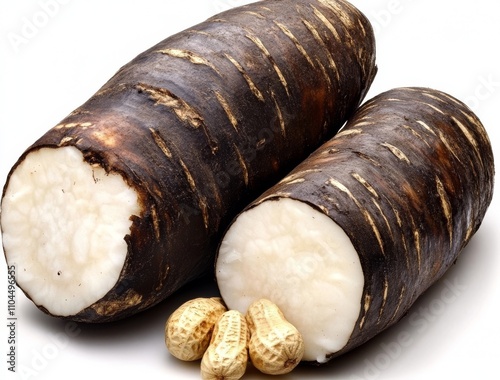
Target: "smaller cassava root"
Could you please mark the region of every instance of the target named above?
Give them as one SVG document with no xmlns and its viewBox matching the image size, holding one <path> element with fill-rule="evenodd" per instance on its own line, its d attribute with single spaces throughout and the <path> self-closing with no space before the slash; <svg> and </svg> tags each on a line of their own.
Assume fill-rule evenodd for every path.
<svg viewBox="0 0 500 380">
<path fill-rule="evenodd" d="M 324 363 L 359 346 L 401 319 L 421 294 L 442 277 L 455 262 L 480 226 L 492 199 L 495 169 L 491 144 L 485 128 L 475 114 L 462 102 L 441 91 L 425 88 L 397 88 L 378 95 L 361 106 L 342 131 L 318 149 L 277 184 L 264 193 L 235 218 L 221 242 L 216 263 L 217 283 L 223 299 L 229 308 L 245 311 L 254 300 L 266 298 L 277 304 L 302 335 L 305 343 L 304 361 Z"/>
</svg>

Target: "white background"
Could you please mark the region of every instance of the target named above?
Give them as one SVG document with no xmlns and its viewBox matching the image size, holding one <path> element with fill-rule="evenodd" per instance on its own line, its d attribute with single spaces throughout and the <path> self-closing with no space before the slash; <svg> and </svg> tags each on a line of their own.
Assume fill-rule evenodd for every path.
<svg viewBox="0 0 500 380">
<path fill-rule="evenodd" d="M 0 7 L 0 181 L 3 187 L 8 172 L 24 149 L 88 98 L 121 66 L 153 44 L 222 10 L 249 2 L 241 0 L 131 0 L 125 1 L 41 0 L 37 1 L 1 1 Z M 299 369 L 283 378 L 292 379 L 453 379 L 491 379 L 498 372 L 500 329 L 500 267 L 498 219 L 500 215 L 500 204 L 496 195 L 480 229 L 455 265 L 446 276 L 419 300 L 407 317 L 397 325 L 357 350 L 338 359 L 328 367 Z M 466 102 L 482 120 L 491 138 L 496 157 L 500 157 L 500 11 L 492 0 L 352 0 L 371 20 L 376 31 L 379 73 L 367 98 L 396 86 L 427 86 L 445 91 Z M 208 283 L 197 284 L 187 288 L 167 302 L 134 318 L 116 324 L 97 326 L 75 326 L 47 316 L 34 307 L 21 292 L 17 292 L 17 375 L 8 373 L 7 285 L 6 264 L 2 261 L 0 268 L 0 317 L 4 326 L 0 331 L 0 377 L 11 379 L 88 379 L 94 376 L 130 379 L 146 376 L 152 379 L 199 379 L 199 363 L 183 363 L 171 358 L 164 345 L 163 325 L 170 312 L 182 302 L 193 297 L 214 294 L 216 288 Z M 257 371 L 250 369 L 245 379 L 265 379 Z"/>
</svg>

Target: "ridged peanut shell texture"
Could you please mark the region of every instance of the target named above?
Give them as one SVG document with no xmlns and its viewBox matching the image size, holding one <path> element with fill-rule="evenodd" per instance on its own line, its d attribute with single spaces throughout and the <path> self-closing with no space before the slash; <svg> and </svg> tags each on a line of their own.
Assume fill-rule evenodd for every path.
<svg viewBox="0 0 500 380">
<path fill-rule="evenodd" d="M 227 310 L 222 302 L 221 298 L 215 297 L 211 298 L 198 298 L 188 301 L 175 310 L 168 319 L 165 326 L 165 343 L 170 353 L 178 359 L 186 361 L 192 361 L 201 359 L 209 345 L 214 327 L 222 314 Z"/>
<path fill-rule="evenodd" d="M 288 322 L 278 306 L 266 299 L 255 301 L 249 308 L 247 314 L 247 319 L 251 334 L 249 345 L 249 354 L 253 365 L 263 373 L 273 375 L 282 375 L 290 372 L 301 362 L 304 352 L 304 342 L 300 333 L 292 324 Z"/>
<path fill-rule="evenodd" d="M 248 359 L 248 348 L 249 330 L 244 315 L 235 310 L 229 310 L 222 315 L 216 325 L 213 333 L 211 342 L 201 361 L 201 375 L 203 380 L 238 380 L 244 375 L 247 367 Z"/>
</svg>

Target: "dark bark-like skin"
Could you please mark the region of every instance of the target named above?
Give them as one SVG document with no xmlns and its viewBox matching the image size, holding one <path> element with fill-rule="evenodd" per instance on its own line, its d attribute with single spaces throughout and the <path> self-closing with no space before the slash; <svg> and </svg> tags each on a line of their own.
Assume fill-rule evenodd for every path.
<svg viewBox="0 0 500 380">
<path fill-rule="evenodd" d="M 127 236 L 128 256 L 118 283 L 102 300 L 69 318 L 77 321 L 100 322 L 116 320 L 136 313 L 161 301 L 188 282 L 212 270 L 216 247 L 223 231 L 238 211 L 280 178 L 336 132 L 359 105 L 369 88 L 376 73 L 374 35 L 368 20 L 346 1 L 306 0 L 268 0 L 233 9 L 168 38 L 140 55 L 121 69 L 93 97 L 50 130 L 25 152 L 19 162 L 30 152 L 45 147 L 75 146 L 82 151 L 87 162 L 101 166 L 108 172 L 120 173 L 128 184 L 138 192 L 143 211 L 133 218 L 131 233 Z"/>
<path fill-rule="evenodd" d="M 348 343 L 341 351 L 332 354 L 330 358 L 340 355 L 362 344 L 401 319 L 420 295 L 440 278 L 457 259 L 460 253 L 480 226 L 493 195 L 494 171 L 493 153 L 487 133 L 479 120 L 465 105 L 449 95 L 436 90 L 421 88 L 399 88 L 383 93 L 364 104 L 339 134 L 323 145 L 278 184 L 266 192 L 247 208 L 286 197 L 305 202 L 328 216 L 346 232 L 359 256 L 365 279 L 359 317 Z"/>
</svg>

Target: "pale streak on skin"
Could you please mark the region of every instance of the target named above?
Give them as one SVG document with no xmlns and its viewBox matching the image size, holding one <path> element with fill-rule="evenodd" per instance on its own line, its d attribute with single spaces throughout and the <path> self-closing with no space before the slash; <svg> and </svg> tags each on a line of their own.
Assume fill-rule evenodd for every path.
<svg viewBox="0 0 500 380">
<path fill-rule="evenodd" d="M 478 118 L 473 114 L 468 113 L 461 109 L 460 111 L 464 117 L 466 117 L 469 122 L 476 127 L 477 132 L 479 132 L 483 138 L 484 140 L 489 141 L 489 138 L 482 124 Z"/>
<path fill-rule="evenodd" d="M 158 188 L 157 184 L 154 184 L 152 188 L 151 189 L 148 185 L 148 190 L 153 194 L 154 194 L 159 197 L 163 197 L 163 193 L 159 187 Z"/>
<path fill-rule="evenodd" d="M 384 288 L 383 293 L 382 304 L 379 311 L 379 317 L 377 323 L 380 323 L 386 304 L 387 300 L 388 294 L 389 285 L 387 277 L 385 275 L 384 280 Z"/>
<path fill-rule="evenodd" d="M 283 74 L 268 50 L 259 38 L 250 34 L 247 34 L 246 37 L 254 43 L 261 51 L 270 62 L 272 65 L 274 70 L 278 76 L 288 96 L 290 96 L 289 90 L 288 88 L 288 84 Z"/>
<path fill-rule="evenodd" d="M 150 210 L 153 222 L 153 224 L 156 240 L 159 241 L 160 239 L 160 228 L 158 214 L 156 208 L 157 207 L 153 205 Z"/>
<path fill-rule="evenodd" d="M 247 166 L 239 150 L 236 145 L 233 144 L 233 147 L 237 155 L 238 159 L 238 161 L 242 170 L 245 185 L 248 186 L 249 181 L 249 177 L 248 170 Z"/>
<path fill-rule="evenodd" d="M 234 114 L 233 114 L 229 105 L 225 98 L 218 92 L 215 92 L 218 101 L 222 107 L 235 131 L 238 132 L 238 123 L 237 119 Z"/>
<path fill-rule="evenodd" d="M 420 231 L 416 227 L 413 219 L 412 217 L 413 234 L 415 243 L 415 247 L 417 255 L 418 271 L 419 273 L 421 270 L 421 254 L 420 235 Z"/>
<path fill-rule="evenodd" d="M 368 155 L 361 152 L 355 152 L 360 158 L 368 162 L 372 165 L 378 168 L 382 167 L 382 165 L 374 158 Z"/>
<path fill-rule="evenodd" d="M 403 244 L 406 261 L 406 265 L 408 270 L 410 270 L 410 263 L 408 247 L 407 242 L 405 236 L 405 234 L 401 232 L 401 233 L 397 235 L 397 236 L 401 237 L 402 243 Z M 399 211 L 395 208 L 393 204 L 386 197 L 386 200 L 390 205 L 396 219 L 396 222 L 400 229 L 402 229 L 403 225 Z"/>
<path fill-rule="evenodd" d="M 464 238 L 464 246 L 470 240 L 474 232 L 474 228 L 473 228 L 472 224 L 470 224 L 466 232 L 466 234 Z"/>
<path fill-rule="evenodd" d="M 334 36 L 337 41 L 337 42 L 341 43 L 342 42 L 340 37 L 337 31 L 333 25 L 327 18 L 324 14 L 320 12 L 317 8 L 312 5 L 311 6 L 316 16 L 330 31 Z"/>
<path fill-rule="evenodd" d="M 435 111 L 443 115 L 445 115 L 445 112 L 444 112 L 440 109 L 434 105 L 429 103 L 423 102 L 417 102 L 419 103 L 427 106 L 431 108 Z"/>
<path fill-rule="evenodd" d="M 326 53 L 330 67 L 332 68 L 335 73 L 337 81 L 338 83 L 340 80 L 340 76 L 335 62 L 332 55 L 318 32 L 313 25 L 306 20 L 302 20 L 302 21 L 306 27 L 310 32 L 318 43 L 323 47 L 323 49 Z"/>
<path fill-rule="evenodd" d="M 375 190 L 360 174 L 356 173 L 352 173 L 352 176 L 369 191 L 375 198 L 379 199 L 379 195 L 378 194 Z"/>
<path fill-rule="evenodd" d="M 189 123 L 192 127 L 196 129 L 203 125 L 203 118 L 198 112 L 187 103 L 181 99 L 175 96 L 167 90 L 165 89 L 153 87 L 142 84 L 138 84 L 135 88 L 146 93 L 150 96 L 150 98 L 156 102 L 156 104 L 160 104 L 168 108 L 172 109 L 175 114 L 181 121 Z"/>
<path fill-rule="evenodd" d="M 314 173 L 321 172 L 321 170 L 319 169 L 308 169 L 297 173 L 289 175 L 281 180 L 280 183 L 286 183 L 298 178 L 300 178 L 309 173 Z"/>
<path fill-rule="evenodd" d="M 460 110 L 463 116 L 466 117 L 469 122 L 474 126 L 476 131 L 480 134 L 480 137 L 489 144 L 489 137 L 485 129 L 480 121 L 476 116 L 476 115 L 468 113 L 462 109 Z M 479 155 L 479 159 L 483 167 L 483 162 L 482 157 L 483 156 Z M 476 153 L 479 150 L 475 147 Z"/>
<path fill-rule="evenodd" d="M 354 45 L 354 40 L 350 34 L 349 31 L 353 25 L 353 22 L 348 15 L 352 13 L 346 11 L 342 7 L 338 6 L 338 3 L 322 0 L 318 1 L 323 4 L 327 9 L 329 9 L 337 16 L 344 26 L 345 33 L 347 38 L 345 42 L 349 44 L 352 48 Z M 361 59 L 362 51 L 356 51 L 359 59 Z"/>
<path fill-rule="evenodd" d="M 436 100 L 442 103 L 443 103 L 443 99 L 442 99 L 439 97 L 425 91 L 422 91 L 424 92 L 420 92 L 425 96 L 431 98 L 431 99 Z"/>
<path fill-rule="evenodd" d="M 463 104 L 453 97 L 448 95 L 449 94 L 442 93 L 442 97 L 443 96 L 454 103 L 461 107 L 463 107 Z M 438 98 L 441 102 L 446 102 L 441 99 Z"/>
<path fill-rule="evenodd" d="M 326 0 L 319 0 L 319 2 L 336 14 L 345 26 L 351 26 L 353 23 L 349 15 L 354 14 L 358 15 L 359 11 L 349 3 L 343 3 L 343 5 L 349 7 L 351 12 L 346 12 L 346 10 L 340 6 L 337 2 L 333 2 Z M 364 27 L 363 30 L 364 33 Z"/>
<path fill-rule="evenodd" d="M 334 199 L 328 196 L 324 196 L 322 197 L 324 201 L 328 202 L 329 204 L 336 205 L 337 203 L 338 202 Z M 326 212 L 327 215 L 329 215 L 329 212 Z"/>
<path fill-rule="evenodd" d="M 402 161 L 406 162 L 407 164 L 411 164 L 410 160 L 408 158 L 400 149 L 393 145 L 388 143 L 383 143 L 380 145 L 390 150 L 391 153 L 397 158 Z"/>
<path fill-rule="evenodd" d="M 328 148 L 320 152 L 321 155 L 329 155 L 340 152 L 340 150 L 336 148 Z"/>
<path fill-rule="evenodd" d="M 167 146 L 166 143 L 161 137 L 157 131 L 152 128 L 149 128 L 151 132 L 153 138 L 156 144 L 165 155 L 166 157 L 170 159 L 172 158 L 172 154 L 170 150 Z"/>
<path fill-rule="evenodd" d="M 204 58 L 190 51 L 179 49 L 175 49 L 169 48 L 167 49 L 158 50 L 157 52 L 166 55 L 173 57 L 187 60 L 194 64 L 203 65 L 208 67 L 215 71 L 220 77 L 221 75 L 220 73 L 214 65 Z"/>
<path fill-rule="evenodd" d="M 63 129 L 80 128 L 84 130 L 89 128 L 93 126 L 93 123 L 87 122 L 83 122 L 85 123 L 72 123 L 60 124 L 55 127 L 56 130 Z"/>
<path fill-rule="evenodd" d="M 379 213 L 382 217 L 384 220 L 388 230 L 391 237 L 392 239 L 393 235 L 393 234 L 391 226 L 388 219 L 387 218 L 380 205 L 377 201 L 377 199 L 381 199 L 380 198 L 378 194 L 372 186 L 363 178 L 358 174 L 353 172 L 352 176 L 368 190 L 373 196 L 372 201 L 379 211 Z"/>
<path fill-rule="evenodd" d="M 443 210 L 447 223 L 447 227 L 449 235 L 449 242 L 451 248 L 453 241 L 453 226 L 452 209 L 450 201 L 443 184 L 436 175 L 436 185 L 437 191 L 441 201 L 441 206 Z"/>
<path fill-rule="evenodd" d="M 112 301 L 104 301 L 102 300 L 90 306 L 97 314 L 105 316 L 111 316 L 115 314 L 120 310 L 138 305 L 142 300 L 142 296 L 132 289 L 128 289 L 125 293 L 120 296 L 119 298 Z"/>
<path fill-rule="evenodd" d="M 465 136 L 474 149 L 476 155 L 481 163 L 482 164 L 483 164 L 481 154 L 479 151 L 479 146 L 477 142 L 473 136 L 469 131 L 458 119 L 453 116 L 452 117 L 453 120 Z"/>
<path fill-rule="evenodd" d="M 386 225 L 391 238 L 393 239 L 393 234 L 392 229 L 390 225 L 389 221 L 383 211 L 380 205 L 376 200 L 377 199 L 372 198 L 372 201 L 375 206 L 376 206 Z"/>
<path fill-rule="evenodd" d="M 421 120 L 417 120 L 417 123 L 420 125 L 433 135 L 436 136 L 436 134 L 426 123 Z"/>
<path fill-rule="evenodd" d="M 59 146 L 61 146 L 73 140 L 75 138 L 71 136 L 67 136 L 62 138 L 59 144 Z"/>
<path fill-rule="evenodd" d="M 405 255 L 406 263 L 407 270 L 410 270 L 410 260 L 409 255 L 407 242 L 404 234 L 402 233 L 401 232 L 400 236 L 403 244 L 404 250 Z"/>
<path fill-rule="evenodd" d="M 179 162 L 185 174 L 187 180 L 192 191 L 195 192 L 196 190 L 196 184 L 189 170 L 186 165 L 181 158 L 180 160 L 179 158 Z"/>
<path fill-rule="evenodd" d="M 196 193 L 197 187 L 193 177 L 186 165 L 182 159 L 179 159 L 179 162 L 185 174 L 186 178 L 193 193 Z M 200 197 L 198 203 L 198 205 L 202 213 L 202 215 L 204 222 L 205 228 L 208 228 L 208 208 L 205 200 Z"/>
<path fill-rule="evenodd" d="M 403 224 L 398 210 L 394 207 L 392 203 L 389 202 L 393 211 L 394 214 L 396 218 L 396 221 L 399 227 L 401 228 Z"/>
<path fill-rule="evenodd" d="M 261 198 L 258 204 L 259 204 L 266 201 L 270 199 L 289 198 L 290 198 L 291 194 L 292 193 L 280 191 L 272 194 L 271 194 L 268 196 Z"/>
<path fill-rule="evenodd" d="M 285 182 L 285 184 L 289 185 L 301 183 L 305 182 L 305 179 L 303 178 L 299 178 L 291 180 L 289 182 Z"/>
<path fill-rule="evenodd" d="M 211 37 L 213 37 L 213 35 L 207 32 L 193 29 L 186 30 L 187 33 L 197 34 L 206 36 Z"/>
<path fill-rule="evenodd" d="M 284 25 L 276 21 L 274 23 L 278 26 L 283 33 L 292 41 L 298 50 L 306 59 L 310 65 L 314 68 L 315 66 L 313 61 L 304 48 L 290 30 Z"/>
<path fill-rule="evenodd" d="M 404 128 L 407 130 L 414 136 L 420 140 L 430 148 L 430 145 L 425 138 L 421 135 L 415 130 L 409 126 L 407 125 L 403 125 L 403 129 Z"/>
<path fill-rule="evenodd" d="M 327 83 L 329 91 L 331 93 L 333 89 L 333 85 L 331 79 L 326 70 L 326 69 L 319 59 L 316 59 L 316 62 L 320 69 Z"/>
<path fill-rule="evenodd" d="M 138 90 L 148 94 L 151 100 L 155 101 L 155 105 L 161 105 L 170 109 L 182 123 L 187 123 L 195 129 L 201 128 L 208 141 L 212 154 L 216 153 L 218 149 L 217 144 L 212 138 L 208 129 L 204 122 L 203 116 L 194 108 L 186 102 L 169 91 L 169 90 L 140 83 L 134 87 Z"/>
<path fill-rule="evenodd" d="M 328 208 L 322 205 L 318 205 L 319 209 L 320 208 L 324 214 L 328 216 L 329 214 Z"/>
<path fill-rule="evenodd" d="M 252 93 L 256 96 L 259 101 L 265 102 L 265 101 L 264 97 L 251 78 L 246 72 L 242 66 L 233 57 L 226 53 L 225 55 L 228 60 L 233 64 L 243 77 L 247 83 Z"/>
<path fill-rule="evenodd" d="M 403 300 L 406 290 L 406 288 L 403 284 L 400 294 L 398 304 L 391 319 L 392 322 L 397 316 Z"/>
<path fill-rule="evenodd" d="M 367 35 L 366 31 L 361 21 L 360 16 L 362 16 L 360 13 L 359 9 L 357 9 L 354 5 L 347 1 L 341 1 L 344 7 L 348 8 L 350 12 L 347 12 L 339 6 L 338 7 L 338 3 L 335 3 L 329 4 L 333 9 L 336 5 L 338 10 L 338 12 L 337 13 L 342 17 L 346 18 L 347 24 L 352 24 L 351 18 L 347 19 L 348 14 L 349 15 L 356 15 L 355 22 L 356 20 L 359 25 L 361 31 L 362 29 L 363 36 Z M 319 0 L 322 1 L 326 1 L 324 0 Z"/>
<path fill-rule="evenodd" d="M 201 210 L 205 228 L 208 229 L 209 226 L 208 207 L 207 203 L 205 199 L 200 197 L 199 200 L 198 204 L 200 209 Z"/>
<path fill-rule="evenodd" d="M 459 155 L 456 154 L 453 148 L 442 131 L 438 131 L 439 135 L 439 137 L 441 141 L 457 160 L 459 162 L 462 164 L 463 164 L 459 156 Z"/>
<path fill-rule="evenodd" d="M 369 294 L 365 294 L 365 298 L 363 306 L 364 314 L 359 324 L 359 329 L 362 330 L 364 326 L 366 320 L 366 316 L 370 308 L 372 299 L 371 300 L 371 296 Z"/>
<path fill-rule="evenodd" d="M 336 136 L 336 138 L 348 136 L 354 135 L 358 135 L 363 133 L 364 132 L 360 129 L 349 129 L 339 132 Z"/>
<path fill-rule="evenodd" d="M 283 137 L 286 137 L 286 126 L 281 109 L 279 105 L 274 92 L 272 90 L 271 92 L 271 97 L 275 105 L 276 113 L 277 114 L 280 126 L 280 130 Z"/>
<path fill-rule="evenodd" d="M 363 34 L 363 37 L 366 37 L 367 34 L 364 26 L 360 19 L 359 18 L 357 19 L 358 25 Z"/>
<path fill-rule="evenodd" d="M 254 16 L 260 19 L 265 19 L 267 18 L 259 13 L 251 11 L 245 11 L 244 13 Z"/>
<path fill-rule="evenodd" d="M 371 110 L 378 108 L 378 105 L 373 103 L 366 103 L 364 107 L 364 112 L 366 113 L 371 112 Z M 373 117 L 367 116 L 365 116 L 360 119 L 362 120 L 366 119 L 370 119 Z"/>
<path fill-rule="evenodd" d="M 327 183 L 335 187 L 341 191 L 347 194 L 354 202 L 361 211 L 366 220 L 371 227 L 375 235 L 381 250 L 381 251 L 385 256 L 385 251 L 384 246 L 380 232 L 377 227 L 371 215 L 370 214 L 354 196 L 349 189 L 339 182 L 333 178 L 330 178 Z"/>
<path fill-rule="evenodd" d="M 117 142 L 117 135 L 111 132 L 107 129 L 97 129 L 92 132 L 92 137 L 97 141 L 111 148 L 115 147 Z"/>
<path fill-rule="evenodd" d="M 356 126 L 364 126 L 371 125 L 375 124 L 371 121 L 362 121 L 364 122 L 360 122 L 356 123 Z"/>
<path fill-rule="evenodd" d="M 269 8 L 264 6 L 262 6 L 259 8 L 265 11 L 271 12 L 273 11 Z"/>
</svg>

